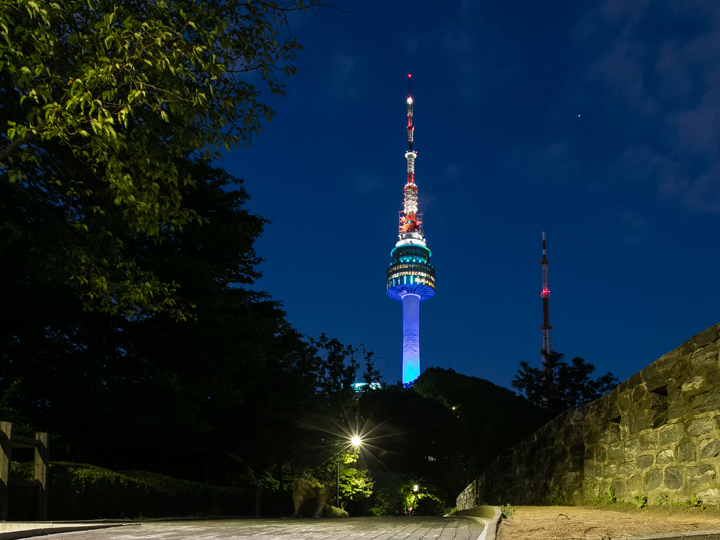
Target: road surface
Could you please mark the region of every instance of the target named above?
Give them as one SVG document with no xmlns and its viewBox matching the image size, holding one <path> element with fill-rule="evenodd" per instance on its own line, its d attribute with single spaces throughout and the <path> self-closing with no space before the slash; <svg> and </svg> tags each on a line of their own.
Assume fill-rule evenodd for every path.
<svg viewBox="0 0 720 540">
<path fill-rule="evenodd" d="M 483 529 L 483 525 L 475 520 L 459 517 L 448 518 L 434 517 L 363 517 L 359 518 L 315 519 L 250 519 L 226 520 L 151 522 L 140 525 L 52 535 L 52 540 L 143 540 L 147 539 L 176 540 L 395 540 L 477 540 Z"/>
</svg>

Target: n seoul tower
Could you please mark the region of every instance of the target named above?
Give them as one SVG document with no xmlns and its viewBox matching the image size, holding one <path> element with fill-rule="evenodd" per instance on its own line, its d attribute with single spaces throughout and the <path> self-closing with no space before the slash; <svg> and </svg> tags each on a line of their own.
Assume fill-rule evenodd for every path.
<svg viewBox="0 0 720 540">
<path fill-rule="evenodd" d="M 409 93 L 407 100 L 407 113 L 408 121 L 407 128 L 409 148 L 405 155 L 407 162 L 407 180 L 404 189 L 404 207 L 400 214 L 399 239 L 391 253 L 392 261 L 387 271 L 387 294 L 392 300 L 403 301 L 403 361 L 402 380 L 403 384 L 412 383 L 420 374 L 419 323 L 419 303 L 433 297 L 435 293 L 435 271 L 430 262 L 431 252 L 428 248 L 422 230 L 422 224 L 418 211 L 418 190 L 414 177 L 417 152 L 413 151 L 413 100 L 411 94 L 411 75 L 408 75 Z"/>
</svg>

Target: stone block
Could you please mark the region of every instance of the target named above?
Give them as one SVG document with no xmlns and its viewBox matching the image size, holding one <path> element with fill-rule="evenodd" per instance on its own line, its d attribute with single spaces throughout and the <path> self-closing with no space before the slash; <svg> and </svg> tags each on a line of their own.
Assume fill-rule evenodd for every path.
<svg viewBox="0 0 720 540">
<path fill-rule="evenodd" d="M 624 447 L 626 459 L 631 459 L 635 458 L 638 454 L 640 450 L 640 444 L 638 439 L 631 439 L 626 442 Z"/>
<path fill-rule="evenodd" d="M 658 445 L 658 430 L 649 432 L 641 433 L 638 438 L 639 445 L 638 450 L 641 451 L 655 450 Z"/>
<path fill-rule="evenodd" d="M 582 423 L 583 419 L 584 419 L 587 407 L 583 405 L 583 406 L 576 407 L 567 411 L 565 423 Z"/>
<path fill-rule="evenodd" d="M 583 432 L 582 425 L 578 424 L 572 424 L 565 427 L 562 432 L 562 439 L 565 445 L 569 446 L 578 444 L 582 443 L 583 439 Z"/>
<path fill-rule="evenodd" d="M 718 353 L 718 349 L 713 347 L 706 347 L 696 350 L 690 357 L 690 370 L 691 374 L 699 373 L 710 368 L 717 368 L 719 358 Z"/>
<path fill-rule="evenodd" d="M 720 454 L 720 441 L 714 439 L 706 439 L 700 443 L 701 457 L 704 459 L 714 458 Z"/>
<path fill-rule="evenodd" d="M 705 384 L 706 380 L 705 376 L 701 375 L 698 375 L 689 377 L 682 383 L 681 388 L 681 392 L 688 392 L 700 389 Z"/>
<path fill-rule="evenodd" d="M 633 492 L 642 490 L 642 478 L 640 475 L 636 475 L 627 480 L 627 490 Z"/>
<path fill-rule="evenodd" d="M 605 447 L 601 445 L 597 445 L 595 449 L 595 459 L 596 463 L 604 463 L 607 459 L 607 454 L 606 449 Z"/>
<path fill-rule="evenodd" d="M 644 398 L 647 394 L 647 390 L 644 385 L 639 385 L 634 388 L 634 389 L 632 393 L 632 401 L 637 402 Z"/>
<path fill-rule="evenodd" d="M 629 421 L 628 423 L 630 435 L 635 435 L 642 431 L 655 428 L 655 417 L 656 411 L 650 410 L 644 410 L 636 411 L 638 410 L 629 412 Z"/>
<path fill-rule="evenodd" d="M 607 444 L 612 444 L 616 442 L 620 439 L 619 431 L 619 427 L 617 424 L 608 426 L 605 430 L 603 430 L 600 436 L 600 442 Z"/>
<path fill-rule="evenodd" d="M 666 371 L 672 368 L 677 362 L 681 358 L 682 350 L 681 352 L 682 346 L 669 352 L 662 356 L 651 365 L 660 371 Z"/>
<path fill-rule="evenodd" d="M 637 457 L 636 464 L 638 469 L 645 469 L 653 465 L 654 459 L 653 455 L 642 455 Z"/>
<path fill-rule="evenodd" d="M 720 371 L 713 371 L 708 373 L 707 378 L 707 382 L 708 386 L 713 387 L 718 386 L 718 383 L 720 383 Z"/>
<path fill-rule="evenodd" d="M 624 475 L 626 476 L 634 474 L 635 470 L 635 465 L 631 462 L 627 462 L 622 464 L 618 467 L 617 472 L 620 475 Z"/>
<path fill-rule="evenodd" d="M 651 470 L 646 472 L 644 476 L 644 487 L 645 491 L 649 492 L 654 490 L 661 486 L 663 479 L 663 472 L 660 470 Z"/>
<path fill-rule="evenodd" d="M 669 378 L 673 380 L 681 380 L 685 378 L 690 372 L 690 359 L 689 355 L 683 355 L 672 367 L 668 373 Z"/>
<path fill-rule="evenodd" d="M 584 452 L 584 459 L 587 461 L 595 461 L 595 446 L 593 445 L 589 445 L 585 447 Z"/>
<path fill-rule="evenodd" d="M 675 458 L 678 463 L 696 462 L 696 452 L 695 443 L 692 441 L 688 441 L 678 445 L 675 450 Z"/>
<path fill-rule="evenodd" d="M 656 458 L 656 462 L 659 464 L 667 464 L 673 462 L 674 458 L 673 451 L 669 449 L 665 449 L 657 453 Z"/>
<path fill-rule="evenodd" d="M 627 380 L 627 389 L 630 390 L 634 390 L 637 386 L 642 384 L 642 379 L 640 373 L 635 373 L 634 375 L 630 377 L 631 378 Z"/>
<path fill-rule="evenodd" d="M 701 503 L 709 505 L 717 505 L 720 501 L 720 491 L 717 489 L 708 489 L 697 494 L 701 502 Z"/>
<path fill-rule="evenodd" d="M 615 493 L 619 495 L 625 492 L 625 481 L 621 478 L 616 478 L 611 481 L 611 486 Z"/>
<path fill-rule="evenodd" d="M 652 389 L 660 386 L 667 383 L 667 374 L 660 371 L 660 370 L 656 364 L 652 364 L 640 372 L 640 373 L 645 383 L 646 387 Z"/>
<path fill-rule="evenodd" d="M 714 465 L 704 464 L 697 467 L 689 467 L 686 469 L 687 487 L 689 488 L 710 487 L 712 481 L 716 475 L 716 470 Z"/>
<path fill-rule="evenodd" d="M 676 423 L 664 426 L 659 431 L 659 445 L 662 447 L 667 446 L 673 443 L 677 442 L 683 438 L 684 434 L 684 425 Z"/>
<path fill-rule="evenodd" d="M 632 397 L 629 392 L 624 392 L 618 396 L 617 405 L 621 413 L 626 412 L 630 408 L 632 401 Z"/>
<path fill-rule="evenodd" d="M 700 333 L 696 337 L 696 343 L 698 347 L 704 347 L 716 341 L 720 338 L 720 325 L 715 325 L 706 329 Z"/>
<path fill-rule="evenodd" d="M 667 489 L 672 490 L 676 490 L 681 488 L 683 484 L 683 472 L 681 468 L 675 467 L 667 467 L 664 472 L 664 485 Z"/>
<path fill-rule="evenodd" d="M 691 406 L 694 414 L 699 414 L 707 412 L 712 412 L 720 410 L 720 389 L 715 389 L 693 396 L 691 399 Z"/>
<path fill-rule="evenodd" d="M 690 414 L 690 404 L 685 395 L 681 393 L 669 401 L 668 408 L 668 420 L 683 418 Z"/>
<path fill-rule="evenodd" d="M 610 478 L 614 477 L 617 473 L 617 465 L 612 464 L 610 465 L 605 465 L 603 468 L 603 477 L 606 478 Z"/>
<path fill-rule="evenodd" d="M 696 336 L 693 336 L 680 347 L 680 351 L 682 356 L 691 355 L 697 348 L 696 340 Z"/>
<path fill-rule="evenodd" d="M 624 450 L 622 443 L 617 443 L 612 445 L 608 448 L 607 457 L 608 462 L 617 462 L 624 461 L 625 457 Z"/>
<path fill-rule="evenodd" d="M 706 417 L 690 420 L 687 424 L 686 429 L 686 433 L 692 436 L 696 436 L 701 435 L 707 433 L 713 429 L 713 424 L 710 418 Z"/>
</svg>

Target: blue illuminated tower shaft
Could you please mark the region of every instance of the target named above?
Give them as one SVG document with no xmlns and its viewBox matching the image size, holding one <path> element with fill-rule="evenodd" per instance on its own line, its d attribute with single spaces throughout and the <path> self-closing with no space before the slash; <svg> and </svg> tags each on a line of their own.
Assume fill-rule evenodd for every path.
<svg viewBox="0 0 720 540">
<path fill-rule="evenodd" d="M 419 332 L 419 318 L 420 296 L 413 294 L 407 294 L 402 298 L 403 306 L 403 369 L 402 378 L 404 384 L 415 380 L 420 375 Z"/>
<path fill-rule="evenodd" d="M 433 297 L 435 293 L 435 269 L 430 263 L 431 252 L 427 247 L 418 210 L 418 189 L 414 179 L 416 152 L 412 149 L 414 127 L 413 122 L 413 100 L 410 95 L 407 100 L 407 109 L 408 123 L 407 128 L 409 148 L 405 155 L 407 162 L 407 180 L 404 189 L 404 201 L 399 224 L 399 239 L 391 253 L 392 261 L 387 271 L 387 293 L 390 298 L 403 303 L 403 369 L 402 380 L 403 384 L 412 383 L 420 374 L 419 317 L 419 303 Z"/>
</svg>

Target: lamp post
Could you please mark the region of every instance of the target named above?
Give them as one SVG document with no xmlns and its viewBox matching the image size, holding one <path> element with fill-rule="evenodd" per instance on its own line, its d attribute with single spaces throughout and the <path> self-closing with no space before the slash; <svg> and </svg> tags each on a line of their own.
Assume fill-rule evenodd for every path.
<svg viewBox="0 0 720 540">
<path fill-rule="evenodd" d="M 410 516 L 412 515 L 416 505 L 418 495 L 419 485 L 415 484 L 413 487 L 413 491 L 415 494 L 412 505 L 408 514 Z"/>
<path fill-rule="evenodd" d="M 340 498 L 339 491 L 339 486 L 340 464 L 340 458 L 337 462 L 336 477 L 336 507 L 340 508 L 339 496 Z M 356 435 L 350 438 L 350 444 L 355 448 L 359 448 L 362 444 L 362 438 Z"/>
</svg>

